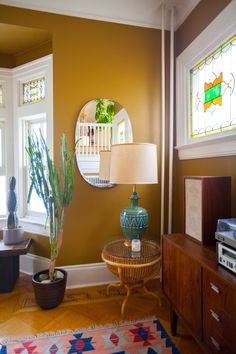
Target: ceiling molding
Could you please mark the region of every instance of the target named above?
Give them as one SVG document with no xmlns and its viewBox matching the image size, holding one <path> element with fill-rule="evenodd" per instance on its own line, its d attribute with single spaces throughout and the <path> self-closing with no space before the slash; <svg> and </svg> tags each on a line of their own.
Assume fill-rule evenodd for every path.
<svg viewBox="0 0 236 354">
<path fill-rule="evenodd" d="M 102 21 L 129 25 L 143 27 L 161 29 L 161 8 L 162 2 L 166 7 L 166 14 L 165 22 L 167 31 L 169 28 L 169 18 L 168 9 L 174 6 L 175 8 L 175 29 L 177 29 L 184 21 L 200 0 L 118 0 L 100 0 L 99 3 L 95 0 L 82 0 L 78 1 L 70 0 L 65 1 L 61 0 L 40 0 L 0 0 L 0 4 L 46 12 L 83 18 Z"/>
</svg>

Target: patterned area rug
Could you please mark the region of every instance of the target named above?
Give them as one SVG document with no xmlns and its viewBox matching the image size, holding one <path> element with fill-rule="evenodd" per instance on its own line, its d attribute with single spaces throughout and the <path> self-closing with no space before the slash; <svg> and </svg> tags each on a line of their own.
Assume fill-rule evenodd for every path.
<svg viewBox="0 0 236 354">
<path fill-rule="evenodd" d="M 81 354 L 87 353 L 112 354 L 178 354 L 177 350 L 162 326 L 159 320 L 146 320 L 141 322 L 122 324 L 115 326 L 101 327 L 96 329 L 86 330 L 79 330 L 74 332 L 62 331 L 58 334 L 43 334 L 35 337 L 13 342 L 6 344 L 0 344 L 0 354 L 72 354 L 76 353 Z"/>
</svg>

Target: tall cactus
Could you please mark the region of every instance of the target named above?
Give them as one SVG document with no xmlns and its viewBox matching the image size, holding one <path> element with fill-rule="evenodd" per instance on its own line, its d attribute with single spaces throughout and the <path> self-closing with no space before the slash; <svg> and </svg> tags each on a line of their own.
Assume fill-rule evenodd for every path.
<svg viewBox="0 0 236 354">
<path fill-rule="evenodd" d="M 18 224 L 18 219 L 16 211 L 17 207 L 17 199 L 15 189 L 16 183 L 16 179 L 13 175 L 9 180 L 9 191 L 7 203 L 8 211 L 9 213 L 7 221 L 7 225 L 8 229 L 13 229 L 17 228 Z"/>
<path fill-rule="evenodd" d="M 50 156 L 48 148 L 40 130 L 40 137 L 34 134 L 28 136 L 28 146 L 26 149 L 30 162 L 30 172 L 31 184 L 28 195 L 28 203 L 30 199 L 34 188 L 37 194 L 43 201 L 49 221 L 50 235 L 50 254 L 49 277 L 52 282 L 56 278 L 56 273 L 54 270 L 57 257 L 62 244 L 63 233 L 64 215 L 65 208 L 68 206 L 71 200 L 74 187 L 74 170 L 75 148 L 70 151 L 67 150 L 66 137 L 64 132 L 61 139 L 61 166 L 57 167 Z"/>
</svg>

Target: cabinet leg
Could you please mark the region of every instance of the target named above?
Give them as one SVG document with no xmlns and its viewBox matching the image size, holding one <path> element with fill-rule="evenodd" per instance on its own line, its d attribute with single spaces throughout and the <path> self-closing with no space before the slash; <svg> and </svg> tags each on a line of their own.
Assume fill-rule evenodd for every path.
<svg viewBox="0 0 236 354">
<path fill-rule="evenodd" d="M 170 314 L 170 321 L 171 333 L 174 337 L 177 333 L 177 329 L 178 317 L 174 310 L 171 307 Z"/>
<path fill-rule="evenodd" d="M 0 257 L 0 292 L 10 292 L 12 291 L 19 276 L 19 256 L 8 256 L 4 257 Z"/>
</svg>

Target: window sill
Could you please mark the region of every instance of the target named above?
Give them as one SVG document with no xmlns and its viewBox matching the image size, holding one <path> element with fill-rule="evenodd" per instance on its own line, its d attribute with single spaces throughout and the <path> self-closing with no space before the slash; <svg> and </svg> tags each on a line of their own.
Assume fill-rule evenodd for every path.
<svg viewBox="0 0 236 354">
<path fill-rule="evenodd" d="M 41 223 L 37 221 L 25 218 L 21 218 L 19 221 L 20 226 L 21 225 L 25 232 L 33 233 L 39 235 L 48 237 L 50 235 L 46 227 L 45 229 L 45 224 Z M 5 226 L 6 228 L 6 218 L 1 218 L 0 221 L 0 230 L 2 230 Z"/>
<path fill-rule="evenodd" d="M 236 155 L 236 135 L 232 135 L 224 138 L 217 138 L 205 141 L 200 141 L 193 143 L 175 147 L 178 151 L 179 159 L 182 160 L 190 159 L 207 158 L 216 157 L 229 156 Z"/>
</svg>

